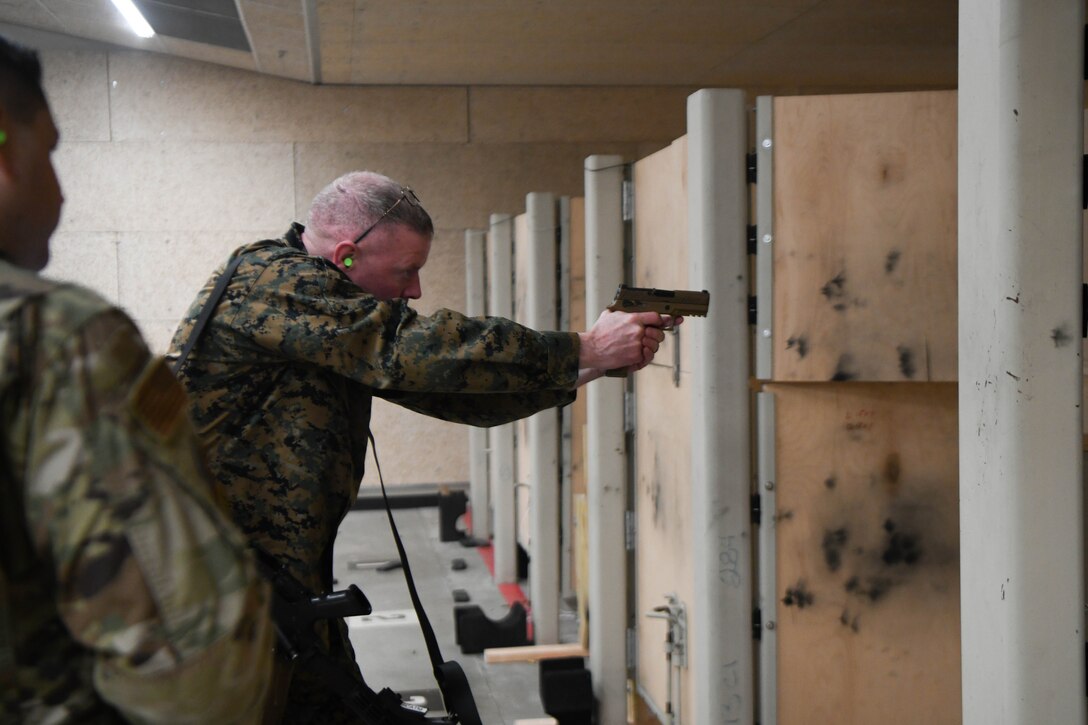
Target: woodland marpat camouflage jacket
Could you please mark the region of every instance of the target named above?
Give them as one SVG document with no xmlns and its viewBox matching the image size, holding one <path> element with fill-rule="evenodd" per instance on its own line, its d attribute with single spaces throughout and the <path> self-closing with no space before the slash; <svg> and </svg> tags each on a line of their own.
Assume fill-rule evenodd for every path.
<svg viewBox="0 0 1088 725">
<path fill-rule="evenodd" d="M 537 332 L 500 318 L 470 318 L 448 310 L 421 317 L 403 300 L 381 301 L 363 292 L 332 263 L 307 253 L 301 242 L 302 226 L 294 224 L 282 239 L 256 242 L 233 252 L 244 257 L 194 351 L 178 373 L 192 400 L 192 417 L 210 455 L 211 468 L 235 520 L 250 539 L 287 564 L 294 576 L 316 590 L 328 590 L 328 561 L 337 527 L 355 500 L 363 473 L 372 395 L 444 420 L 487 426 L 508 422 L 574 400 L 578 363 L 578 337 L 575 333 Z M 173 337 L 172 354 L 182 349 L 219 273 L 208 280 Z"/>
</svg>

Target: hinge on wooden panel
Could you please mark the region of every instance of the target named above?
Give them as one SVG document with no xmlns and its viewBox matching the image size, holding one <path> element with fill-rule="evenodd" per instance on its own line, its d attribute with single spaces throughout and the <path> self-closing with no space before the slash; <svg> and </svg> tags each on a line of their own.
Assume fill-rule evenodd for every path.
<svg viewBox="0 0 1088 725">
<path fill-rule="evenodd" d="M 624 180 L 621 187 L 622 201 L 622 219 L 626 222 L 633 221 L 634 215 L 634 183 L 630 180 Z"/>
<path fill-rule="evenodd" d="M 762 635 L 762 630 L 761 609 L 757 607 L 753 610 L 752 619 L 752 636 L 755 641 L 761 641 Z"/>
<path fill-rule="evenodd" d="M 757 254 L 757 226 L 750 223 L 747 227 L 747 255 L 753 255 Z"/>
<path fill-rule="evenodd" d="M 757 525 L 761 522 L 761 501 L 759 493 L 752 493 L 750 498 L 751 514 L 751 523 Z"/>
<path fill-rule="evenodd" d="M 746 154 L 746 171 L 747 183 L 752 184 L 757 183 L 757 156 L 755 152 Z"/>
<path fill-rule="evenodd" d="M 627 551 L 634 551 L 636 544 L 637 528 L 637 524 L 634 511 L 629 510 L 625 512 L 624 524 L 625 526 L 625 547 Z"/>
<path fill-rule="evenodd" d="M 758 297 L 753 295 L 748 297 L 748 325 L 754 325 L 757 323 L 758 303 Z"/>
<path fill-rule="evenodd" d="M 1082 338 L 1088 338 L 1088 283 L 1082 284 Z"/>
<path fill-rule="evenodd" d="M 1088 210 L 1088 155 L 1084 155 L 1082 158 L 1082 210 Z"/>
</svg>

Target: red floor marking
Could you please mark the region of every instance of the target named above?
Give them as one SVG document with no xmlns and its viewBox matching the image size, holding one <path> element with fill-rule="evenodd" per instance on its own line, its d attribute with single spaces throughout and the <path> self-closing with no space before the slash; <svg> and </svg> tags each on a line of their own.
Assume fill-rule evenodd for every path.
<svg viewBox="0 0 1088 725">
<path fill-rule="evenodd" d="M 527 612 L 527 637 L 529 641 L 533 641 L 533 629 L 532 610 L 529 600 L 518 583 L 501 583 L 496 586 L 508 605 L 512 606 L 516 602 L 520 602 Z M 494 580 L 494 553 L 492 544 L 475 547 Z M 467 531 L 471 531 L 471 512 L 467 510 L 463 517 Z"/>
</svg>

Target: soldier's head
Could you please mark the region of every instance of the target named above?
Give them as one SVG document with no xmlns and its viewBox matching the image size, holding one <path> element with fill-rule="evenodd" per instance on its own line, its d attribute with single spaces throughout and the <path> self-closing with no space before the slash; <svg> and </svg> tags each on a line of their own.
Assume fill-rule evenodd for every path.
<svg viewBox="0 0 1088 725">
<path fill-rule="evenodd" d="M 345 174 L 327 186 L 315 198 L 310 207 L 304 240 L 310 252 L 324 257 L 339 267 L 361 289 L 381 299 L 407 298 L 416 299 L 421 296 L 419 272 L 427 260 L 434 232 L 432 220 L 411 189 L 377 173 L 360 171 Z"/>
<path fill-rule="evenodd" d="M 50 156 L 58 143 L 58 135 L 41 84 L 41 66 L 36 53 L 0 37 L 0 254 L 16 265 L 35 270 L 41 269 L 48 262 L 48 242 L 59 221 L 63 198 Z"/>
</svg>

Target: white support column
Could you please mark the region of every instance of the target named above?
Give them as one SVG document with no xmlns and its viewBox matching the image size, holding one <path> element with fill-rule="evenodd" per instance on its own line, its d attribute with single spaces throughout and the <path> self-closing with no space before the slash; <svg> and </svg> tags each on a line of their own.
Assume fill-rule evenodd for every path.
<svg viewBox="0 0 1088 725">
<path fill-rule="evenodd" d="M 761 392 L 757 394 L 757 418 L 758 480 L 760 500 L 761 522 L 758 532 L 758 569 L 759 589 L 758 604 L 762 614 L 762 628 L 758 648 L 758 718 L 761 725 L 778 725 L 777 714 L 777 629 L 776 625 L 777 583 L 776 506 L 775 401 L 773 393 Z"/>
<path fill-rule="evenodd" d="M 471 518 L 471 537 L 484 542 L 490 539 L 491 533 L 487 461 L 487 429 L 470 425 L 468 432 L 469 438 L 469 467 Z M 478 230 L 465 230 L 466 314 L 474 317 L 486 315 L 486 250 L 486 233 Z"/>
<path fill-rule="evenodd" d="M 623 411 L 624 384 L 622 379 L 602 378 L 587 385 L 587 492 L 589 540 L 589 662 L 598 709 L 597 723 L 622 723 L 626 721 L 626 652 L 627 580 L 625 540 L 626 484 L 626 451 Z M 618 156 L 595 155 L 587 158 L 585 180 L 586 268 L 586 318 L 589 325 L 612 300 L 617 287 L 623 280 L 623 230 L 622 207 L 623 158 Z"/>
<path fill-rule="evenodd" d="M 553 408 L 535 413 L 528 421 L 532 524 L 529 572 L 534 638 L 535 644 L 557 644 L 559 639 L 559 417 L 557 409 Z M 526 293 L 528 326 L 537 330 L 556 330 L 556 200 L 551 193 L 529 193 L 525 199 L 530 240 L 528 244 L 530 273 Z"/>
<path fill-rule="evenodd" d="M 692 563 L 694 574 L 694 606 L 690 609 L 692 634 L 693 722 L 752 725 L 754 697 L 751 626 L 752 594 L 750 520 L 749 354 L 747 225 L 748 203 L 746 172 L 747 124 L 744 93 L 738 90 L 701 90 L 689 97 L 687 108 L 688 167 L 689 285 L 710 291 L 711 306 L 706 320 L 692 320 L 688 326 L 693 348 L 692 439 Z"/>
<path fill-rule="evenodd" d="M 1082 275 L 1082 225 L 1081 194 L 1084 0 L 961 0 L 959 10 L 959 407 L 963 722 L 967 725 L 1002 723 L 1057 723 L 1076 725 L 1085 723 L 1084 610 L 1080 304 Z"/>
<path fill-rule="evenodd" d="M 574 596 L 573 558 L 574 518 L 572 488 L 572 452 L 574 443 L 572 439 L 572 406 L 568 405 L 560 409 L 560 530 L 561 534 L 560 557 L 560 599 Z M 559 298 L 558 330 L 570 331 L 571 309 L 571 215 L 570 196 L 559 197 L 557 205 L 559 232 L 557 236 L 558 242 L 559 273 L 557 294 Z"/>
<path fill-rule="evenodd" d="M 493 427 L 488 430 L 490 496 L 493 509 L 493 530 L 494 575 L 496 583 L 517 583 L 517 565 L 515 528 L 514 445 L 514 428 L 512 423 Z M 487 239 L 488 273 L 488 315 L 511 318 L 513 309 L 512 281 L 513 277 L 512 258 L 513 216 L 492 214 Z"/>
</svg>

